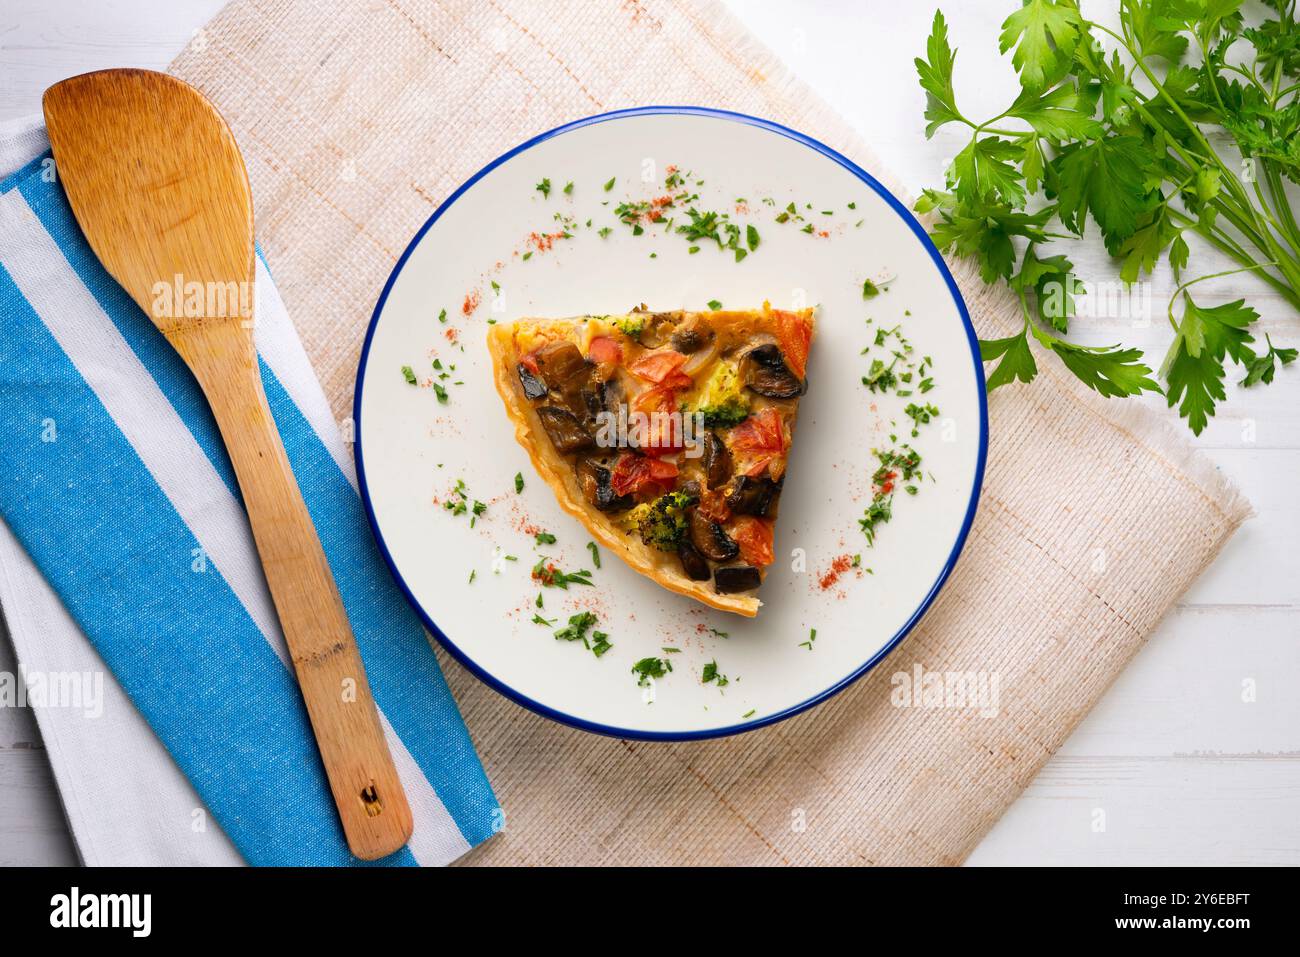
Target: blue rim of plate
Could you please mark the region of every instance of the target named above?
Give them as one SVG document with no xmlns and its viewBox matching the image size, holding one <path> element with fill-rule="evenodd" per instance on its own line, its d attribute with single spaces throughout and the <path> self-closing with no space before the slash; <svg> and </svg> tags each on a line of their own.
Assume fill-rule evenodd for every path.
<svg viewBox="0 0 1300 957">
<path fill-rule="evenodd" d="M 378 299 L 367 330 L 360 357 L 354 396 L 355 458 L 361 499 L 377 546 L 403 596 L 441 645 L 461 664 L 491 688 L 534 713 L 578 729 L 617 738 L 653 741 L 688 741 L 725 737 L 771 725 L 815 707 L 857 681 L 890 654 L 927 612 L 958 561 L 976 513 L 982 487 L 988 444 L 988 418 L 986 389 L 977 336 L 958 287 L 939 252 L 919 222 L 904 205 L 867 172 L 841 154 L 809 136 L 768 120 L 736 112 L 697 106 L 646 106 L 607 112 L 576 120 L 542 133 L 508 151 L 479 170 L 445 200 L 415 234 L 391 272 Z M 491 171 L 521 153 L 551 138 L 601 122 L 648 115 L 691 115 L 732 121 L 766 130 L 805 145 L 852 172 L 889 205 L 923 245 L 942 276 L 957 307 L 970 345 L 976 380 L 980 421 L 980 437 L 974 479 L 966 513 L 950 554 L 928 593 L 894 636 L 862 665 L 829 687 L 799 703 L 747 722 L 704 731 L 648 731 L 610 726 L 569 715 L 529 698 L 488 673 L 446 636 L 413 595 L 386 544 L 374 513 L 365 474 L 361 406 L 366 366 L 373 338 L 389 293 L 407 261 L 426 233 L 460 196 Z"/>
</svg>

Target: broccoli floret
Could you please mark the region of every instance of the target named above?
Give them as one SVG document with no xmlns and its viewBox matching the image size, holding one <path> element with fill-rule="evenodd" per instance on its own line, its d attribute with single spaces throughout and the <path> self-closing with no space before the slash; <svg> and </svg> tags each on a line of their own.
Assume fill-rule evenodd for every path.
<svg viewBox="0 0 1300 957">
<path fill-rule="evenodd" d="M 693 407 L 689 411 L 703 415 L 705 425 L 709 427 L 731 427 L 744 420 L 749 414 L 749 403 L 735 365 L 724 362 L 718 364 L 701 389 Z"/>
<path fill-rule="evenodd" d="M 645 326 L 645 318 L 641 315 L 629 315 L 618 317 L 609 317 L 609 321 L 614 325 L 626 336 L 635 340 L 639 339 Z"/>
<path fill-rule="evenodd" d="M 686 535 L 688 524 L 686 509 L 697 501 L 685 492 L 675 491 L 661 496 L 651 502 L 638 506 L 634 511 L 635 527 L 644 543 L 663 551 L 670 552 L 676 551 Z"/>
</svg>

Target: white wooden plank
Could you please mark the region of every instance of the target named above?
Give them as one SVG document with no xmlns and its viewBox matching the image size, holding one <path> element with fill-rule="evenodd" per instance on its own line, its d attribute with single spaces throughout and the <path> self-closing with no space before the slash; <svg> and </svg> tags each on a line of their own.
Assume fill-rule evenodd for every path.
<svg viewBox="0 0 1300 957">
<path fill-rule="evenodd" d="M 1300 668 L 1300 608 L 1261 609 L 1229 607 L 1182 608 L 1169 615 L 1059 752 L 1058 758 L 1117 756 L 1165 758 L 1188 754 L 1263 753 L 1300 755 Z M 1294 810 L 1300 812 L 1299 794 Z"/>
<path fill-rule="evenodd" d="M 40 736 L 33 713 L 29 708 L 6 707 L 0 702 L 0 748 L 17 748 L 40 747 Z M 0 616 L 0 674 L 7 676 L 15 676 L 19 673 L 12 646 L 2 616 Z M 0 805 L 0 815 L 4 812 Z"/>
<path fill-rule="evenodd" d="M 1164 759 L 1117 757 L 1060 757 L 1049 764 L 967 860 L 970 865 L 1289 865 L 1300 865 L 1300 815 L 1295 812 L 1300 788 L 1300 757 L 1293 755 L 1260 756 L 1251 754 L 1177 757 Z"/>
<path fill-rule="evenodd" d="M 1210 567 L 1184 595 L 1183 605 L 1247 604 L 1300 606 L 1300 577 L 1297 573 L 1298 543 L 1300 539 L 1300 495 L 1296 495 L 1300 477 L 1300 450 L 1217 449 L 1205 453 L 1247 496 L 1258 514 L 1239 529 Z"/>
<path fill-rule="evenodd" d="M 6 0 L 0 20 L 0 121 L 40 112 L 40 95 L 46 87 L 65 77 L 97 69 L 132 66 L 161 70 L 223 4 L 225 0 Z"/>
<path fill-rule="evenodd" d="M 79 863 L 71 840 L 45 753 L 41 750 L 0 747 L 0 866 L 36 865 L 63 866 Z"/>
</svg>

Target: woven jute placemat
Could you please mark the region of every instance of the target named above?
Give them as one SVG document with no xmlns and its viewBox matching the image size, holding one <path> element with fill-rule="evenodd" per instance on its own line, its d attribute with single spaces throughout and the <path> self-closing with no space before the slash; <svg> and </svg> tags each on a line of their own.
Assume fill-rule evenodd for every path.
<svg viewBox="0 0 1300 957">
<path fill-rule="evenodd" d="M 600 738 L 545 721 L 503 699 L 443 655 L 443 665 L 506 812 L 506 830 L 466 859 L 492 864 L 955 864 L 964 859 L 1136 652 L 1159 620 L 1249 513 L 1249 505 L 1160 420 L 1132 403 L 1106 403 L 1046 363 L 1034 387 L 1001 389 L 990 398 L 990 449 L 982 503 L 958 569 L 920 627 L 871 675 L 812 712 L 737 738 L 686 744 L 648 744 Z M 489 160 L 539 131 L 582 116 L 647 103 L 692 103 L 756 114 L 809 133 L 849 156 L 901 194 L 861 139 L 716 3 L 679 0 L 443 0 L 437 3 L 379 0 L 345 5 L 309 0 L 234 0 L 196 37 L 171 70 L 211 96 L 232 125 L 250 168 L 259 236 L 293 318 L 340 421 L 349 416 L 360 344 L 376 298 L 405 244 L 443 198 Z M 890 678 L 917 665 L 931 672 L 984 672 L 998 675 L 1000 706 L 991 718 L 974 709 L 894 707 Z M 1004 290 L 986 287 L 965 263 L 952 264 L 976 327 L 987 337 L 1019 328 L 1018 310 Z"/>
</svg>

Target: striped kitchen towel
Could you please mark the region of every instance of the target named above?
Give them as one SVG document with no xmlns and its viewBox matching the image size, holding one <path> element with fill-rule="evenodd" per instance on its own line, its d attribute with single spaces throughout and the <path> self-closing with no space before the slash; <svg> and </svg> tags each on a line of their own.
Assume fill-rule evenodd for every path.
<svg viewBox="0 0 1300 957">
<path fill-rule="evenodd" d="M 16 648 L 24 691 L 37 716 L 80 853 L 91 864 L 225 863 L 330 865 L 356 863 L 347 850 L 223 444 L 194 379 L 150 321 L 103 270 L 81 235 L 58 183 L 39 124 L 29 123 L 0 131 L 0 216 L 0 516 L 0 600 Z M 416 823 L 411 843 L 384 863 L 436 865 L 451 861 L 498 830 L 501 813 L 425 633 L 390 580 L 373 544 L 356 491 L 352 460 L 264 263 L 258 258 L 255 335 L 268 400 L 345 602 Z"/>
</svg>

